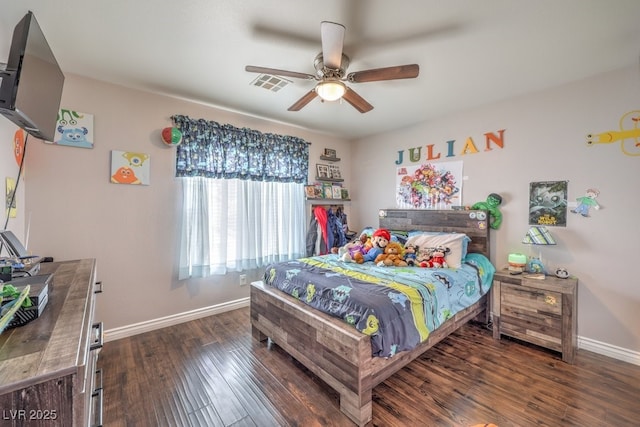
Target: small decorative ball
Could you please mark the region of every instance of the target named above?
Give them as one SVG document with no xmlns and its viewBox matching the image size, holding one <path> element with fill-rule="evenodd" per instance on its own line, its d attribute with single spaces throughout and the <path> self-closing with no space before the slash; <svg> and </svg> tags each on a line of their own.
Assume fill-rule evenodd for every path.
<svg viewBox="0 0 640 427">
<path fill-rule="evenodd" d="M 565 279 L 568 278 L 570 276 L 568 270 L 567 272 L 566 268 L 560 267 L 556 269 L 555 275 L 559 278 Z"/>
<path fill-rule="evenodd" d="M 182 141 L 182 134 L 180 130 L 176 128 L 172 127 L 167 127 L 162 130 L 161 136 L 162 134 L 162 139 L 165 144 L 171 146 L 175 146 L 179 145 Z"/>
</svg>

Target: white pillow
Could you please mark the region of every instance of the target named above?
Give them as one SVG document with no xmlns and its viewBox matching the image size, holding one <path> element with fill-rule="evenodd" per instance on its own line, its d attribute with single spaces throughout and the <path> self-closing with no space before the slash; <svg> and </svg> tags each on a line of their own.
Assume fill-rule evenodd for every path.
<svg viewBox="0 0 640 427">
<path fill-rule="evenodd" d="M 449 268 L 459 268 L 462 264 L 464 256 L 466 256 L 465 251 L 468 241 L 470 240 L 466 234 L 460 233 L 448 233 L 444 234 L 440 233 L 436 234 L 426 232 L 423 234 L 417 234 L 410 236 L 406 244 L 413 244 L 418 246 L 421 248 L 442 246 L 447 247 L 451 250 L 445 257 L 445 259 Z"/>
</svg>

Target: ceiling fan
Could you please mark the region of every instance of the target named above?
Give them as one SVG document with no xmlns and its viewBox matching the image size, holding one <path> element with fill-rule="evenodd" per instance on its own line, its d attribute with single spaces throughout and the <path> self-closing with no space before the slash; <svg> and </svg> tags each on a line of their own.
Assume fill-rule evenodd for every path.
<svg viewBox="0 0 640 427">
<path fill-rule="evenodd" d="M 360 112 L 365 113 L 372 110 L 373 106 L 343 82 L 359 83 L 390 80 L 416 78 L 419 73 L 419 65 L 412 64 L 365 70 L 346 73 L 351 59 L 343 51 L 345 27 L 337 23 L 326 21 L 321 21 L 321 37 L 322 51 L 314 59 L 315 75 L 306 73 L 249 65 L 245 67 L 245 71 L 317 81 L 316 86 L 288 108 L 288 111 L 299 111 L 317 96 L 326 101 L 334 101 L 342 98 L 350 104 Z"/>
</svg>

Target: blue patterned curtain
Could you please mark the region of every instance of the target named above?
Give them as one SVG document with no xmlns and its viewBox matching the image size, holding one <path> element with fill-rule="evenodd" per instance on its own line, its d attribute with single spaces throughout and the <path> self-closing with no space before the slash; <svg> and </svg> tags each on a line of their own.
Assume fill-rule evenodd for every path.
<svg viewBox="0 0 640 427">
<path fill-rule="evenodd" d="M 192 119 L 186 116 L 176 115 L 172 117 L 176 127 L 183 133 L 182 142 L 177 148 L 176 177 L 199 177 L 274 182 L 306 183 L 308 174 L 309 149 L 307 142 L 300 138 L 261 132 L 246 128 L 241 128 L 202 119 Z"/>
</svg>

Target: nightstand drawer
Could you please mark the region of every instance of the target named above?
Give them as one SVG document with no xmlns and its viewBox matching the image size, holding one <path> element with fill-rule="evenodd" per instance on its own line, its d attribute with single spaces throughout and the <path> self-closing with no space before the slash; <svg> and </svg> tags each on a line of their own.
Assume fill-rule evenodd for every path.
<svg viewBox="0 0 640 427">
<path fill-rule="evenodd" d="M 551 315 L 562 316 L 562 294 L 558 292 L 531 288 L 525 286 L 515 285 L 504 283 L 500 297 L 502 305 L 516 311 L 521 311 L 526 314 L 533 313 L 537 313 L 542 316 Z"/>
</svg>

